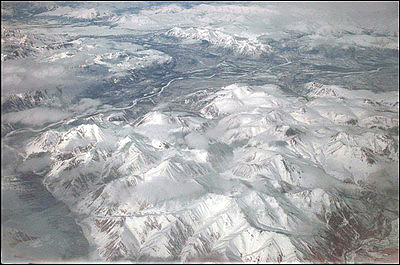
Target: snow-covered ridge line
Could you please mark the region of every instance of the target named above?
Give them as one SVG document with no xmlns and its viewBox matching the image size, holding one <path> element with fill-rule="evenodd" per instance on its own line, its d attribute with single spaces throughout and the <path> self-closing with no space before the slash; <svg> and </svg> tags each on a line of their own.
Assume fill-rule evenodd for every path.
<svg viewBox="0 0 400 265">
<path fill-rule="evenodd" d="M 192 27 L 184 29 L 179 27 L 175 27 L 165 33 L 168 35 L 173 36 L 178 38 L 187 39 L 202 40 L 207 41 L 214 46 L 226 49 L 232 50 L 240 54 L 247 55 L 257 55 L 266 54 L 271 52 L 271 48 L 269 45 L 260 43 L 256 40 L 240 40 L 237 38 L 217 30 L 212 30 L 208 28 L 198 28 Z"/>
</svg>

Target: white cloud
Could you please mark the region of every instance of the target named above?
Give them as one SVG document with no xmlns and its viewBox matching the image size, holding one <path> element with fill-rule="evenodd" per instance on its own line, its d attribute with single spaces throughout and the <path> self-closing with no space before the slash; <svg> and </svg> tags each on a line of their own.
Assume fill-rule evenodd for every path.
<svg viewBox="0 0 400 265">
<path fill-rule="evenodd" d="M 94 8 L 89 8 L 91 9 L 85 9 L 74 11 L 72 11 L 69 15 L 69 16 L 78 18 L 87 19 L 92 19 L 100 15 L 99 14 Z"/>
<path fill-rule="evenodd" d="M 49 155 L 48 154 L 44 156 L 36 158 L 32 158 L 23 162 L 23 163 L 18 169 L 19 172 L 38 172 L 44 169 L 50 165 L 51 164 L 51 160 Z"/>
<path fill-rule="evenodd" d="M 70 117 L 71 113 L 56 109 L 52 109 L 43 107 L 38 107 L 30 109 L 16 112 L 12 112 L 2 115 L 2 123 L 21 123 L 27 125 L 41 125 L 47 123 L 54 122 Z"/>
<path fill-rule="evenodd" d="M 82 98 L 78 104 L 73 106 L 72 111 L 83 112 L 90 111 L 94 111 L 100 104 L 101 106 L 101 101 L 96 99 L 84 98 Z"/>
<path fill-rule="evenodd" d="M 58 7 L 57 9 L 47 12 L 39 14 L 42 16 L 63 16 L 72 18 L 85 19 L 93 19 L 97 17 L 106 16 L 110 14 L 107 12 L 102 11 L 102 12 L 94 8 L 80 8 L 62 7 Z"/>
<path fill-rule="evenodd" d="M 50 63 L 37 63 L 30 60 L 9 60 L 5 62 L 2 62 L 1 73 L 1 84 L 3 96 L 7 96 L 9 94 L 22 93 L 38 89 L 44 89 L 53 88 L 56 86 L 67 85 L 72 83 L 75 79 L 72 71 L 68 68 L 60 64 Z"/>
<path fill-rule="evenodd" d="M 65 68 L 59 65 L 54 65 L 56 66 L 47 67 L 47 66 L 37 69 L 33 69 L 32 74 L 35 77 L 39 79 L 46 78 L 54 78 L 58 77 L 64 73 L 65 72 Z"/>
<path fill-rule="evenodd" d="M 12 86 L 20 84 L 22 81 L 21 77 L 16 74 L 10 74 L 12 75 L 5 76 L 2 81 L 2 85 L 4 84 L 6 86 Z"/>
<path fill-rule="evenodd" d="M 192 148 L 201 149 L 207 149 L 208 147 L 208 138 L 205 136 L 195 132 L 192 132 L 185 136 L 184 139 L 188 146 Z"/>
</svg>

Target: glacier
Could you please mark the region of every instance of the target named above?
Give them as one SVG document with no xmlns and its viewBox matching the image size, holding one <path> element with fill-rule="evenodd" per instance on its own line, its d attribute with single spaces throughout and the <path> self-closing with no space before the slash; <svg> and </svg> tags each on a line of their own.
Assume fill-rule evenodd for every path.
<svg viewBox="0 0 400 265">
<path fill-rule="evenodd" d="M 319 6 L 308 3 L 139 3 L 118 2 L 86 3 L 34 3 L 16 4 L 2 1 L 2 145 L 2 262 L 151 262 L 331 263 L 398 262 L 399 174 L 399 144 L 398 29 L 381 16 L 375 17 L 375 24 L 363 20 L 365 14 L 391 14 L 392 3 L 372 5 L 376 13 L 365 8 L 354 14 L 343 4 L 318 15 Z M 319 18 L 315 24 L 307 15 L 311 14 Z"/>
</svg>

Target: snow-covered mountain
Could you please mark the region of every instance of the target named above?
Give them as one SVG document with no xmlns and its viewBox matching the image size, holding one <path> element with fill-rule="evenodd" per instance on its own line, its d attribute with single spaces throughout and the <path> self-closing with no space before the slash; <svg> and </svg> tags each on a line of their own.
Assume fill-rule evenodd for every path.
<svg viewBox="0 0 400 265">
<path fill-rule="evenodd" d="M 217 93 L 203 97 L 204 104 L 197 115 L 170 111 L 152 111 L 132 125 L 125 125 L 123 129 L 117 125 L 83 124 L 65 131 L 43 133 L 28 145 L 26 150 L 28 157 L 44 152 L 50 154 L 52 163 L 44 179 L 45 186 L 59 199 L 67 204 L 79 217 L 78 221 L 89 240 L 98 249 L 91 254 L 105 260 L 152 260 L 269 262 L 344 261 L 371 237 L 380 237 L 391 232 L 392 215 L 398 204 L 392 186 L 397 184 L 398 168 L 392 165 L 398 161 L 398 138 L 388 134 L 386 128 L 394 124 L 361 126 L 358 121 L 382 106 L 393 106 L 395 93 L 380 94 L 371 99 L 366 92 L 345 90 L 337 87 L 347 98 L 341 97 L 331 89 L 309 86 L 309 95 L 316 98 L 305 101 L 286 95 L 275 85 L 253 87 L 233 84 L 222 88 Z M 377 204 L 385 204 L 385 208 L 375 209 L 367 216 L 356 213 Z M 392 107 L 380 114 L 391 119 L 397 119 Z M 344 109 L 351 113 L 348 121 L 337 117 Z M 364 102 L 388 98 L 377 106 Z M 338 242 L 332 247 L 329 243 Z"/>
<path fill-rule="evenodd" d="M 171 36 L 182 39 L 191 39 L 196 40 L 205 41 L 216 47 L 226 49 L 242 55 L 253 56 L 259 56 L 263 54 L 271 53 L 271 48 L 268 44 L 263 44 L 256 40 L 244 39 L 243 40 L 220 31 L 206 28 L 198 28 L 192 27 L 184 29 L 178 27 L 174 27 L 165 34 Z"/>
<path fill-rule="evenodd" d="M 336 263 L 389 262 L 398 257 L 399 175 L 399 133 L 398 46 L 398 3 L 268 3 L 70 2 L 41 3 L 27 2 L 2 2 L 1 118 L 2 236 L 2 262 L 175 262 Z"/>
<path fill-rule="evenodd" d="M 41 53 L 62 48 L 66 48 L 71 47 L 71 44 L 62 42 L 62 36 L 49 36 L 44 34 L 38 33 L 34 33 L 30 31 L 17 28 L 14 25 L 2 24 L 1 31 L 1 37 L 2 35 L 1 44 L 2 50 L 1 57 L 1 61 L 13 60 L 18 59 L 25 58 L 31 56 L 39 55 Z"/>
<path fill-rule="evenodd" d="M 62 90 L 55 90 L 50 92 L 45 89 L 43 90 L 38 90 L 30 92 L 23 93 L 10 95 L 8 96 L 2 97 L 1 108 L 2 113 L 5 113 L 19 111 L 41 106 L 63 106 Z"/>
</svg>

